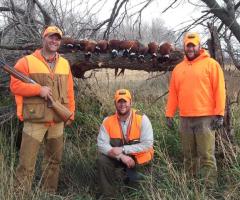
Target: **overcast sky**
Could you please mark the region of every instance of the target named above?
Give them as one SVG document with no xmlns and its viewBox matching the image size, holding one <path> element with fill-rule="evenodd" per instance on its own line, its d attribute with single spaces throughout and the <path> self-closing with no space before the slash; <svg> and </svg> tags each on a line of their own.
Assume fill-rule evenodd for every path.
<svg viewBox="0 0 240 200">
<path fill-rule="evenodd" d="M 169 8 L 167 11 L 163 13 L 163 11 L 171 4 L 169 3 L 174 1 L 172 0 L 155 0 L 145 9 L 142 15 L 142 18 L 143 22 L 150 23 L 154 19 L 159 18 L 163 20 L 165 24 L 169 29 L 174 31 L 178 31 L 181 27 L 189 25 L 195 19 L 196 19 L 202 15 L 201 11 L 201 7 L 197 6 L 197 7 L 189 3 L 185 0 L 181 0 L 177 1 L 180 2 L 172 7 L 174 8 Z M 114 0 L 109 0 L 105 5 L 101 11 L 100 9 L 99 15 L 99 19 L 102 20 L 109 18 L 112 9 L 114 4 Z M 195 28 L 194 27 L 193 31 L 196 31 L 206 36 L 205 31 L 202 26 L 200 26 Z M 129 5 L 133 6 L 144 0 L 130 0 Z M 197 5 L 199 5 L 199 0 L 193 0 L 190 2 L 194 2 Z M 90 0 L 90 2 L 94 2 L 96 0 Z"/>
<path fill-rule="evenodd" d="M 195 19 L 196 19 L 202 15 L 199 0 L 190 0 L 197 5 L 196 7 L 188 2 L 189 0 L 178 0 L 176 6 L 175 4 L 173 8 L 169 8 L 166 12 L 162 12 L 175 0 L 153 0 L 153 2 L 144 10 L 142 14 L 142 18 L 143 22 L 147 23 L 151 23 L 152 19 L 160 18 L 164 21 L 166 26 L 170 29 L 176 31 L 182 27 L 191 23 Z M 92 8 L 91 13 L 95 11 L 98 13 L 98 20 L 104 20 L 109 18 L 113 7 L 115 2 L 114 0 L 59 0 L 63 3 L 64 7 L 73 7 L 74 10 L 84 15 L 84 11 L 86 11 L 87 4 L 89 8 Z M 130 8 L 135 5 L 145 1 L 143 0 L 129 0 L 128 5 L 128 15 L 135 10 Z M 202 28 L 196 28 L 200 33 Z M 44 2 L 44 0 L 39 1 Z M 89 12 L 85 14 L 89 14 Z M 221 1 L 223 0 L 218 0 Z"/>
<path fill-rule="evenodd" d="M 167 27 L 171 28 L 178 29 L 180 24 L 191 21 L 191 20 L 196 18 L 201 15 L 201 13 L 199 9 L 185 1 L 179 1 L 179 4 L 175 5 L 174 8 L 170 8 L 164 13 L 162 13 L 169 5 L 170 0 L 155 0 L 145 9 L 142 16 L 142 20 L 146 22 L 150 22 L 155 18 L 160 18 L 165 21 Z M 109 17 L 114 2 L 112 1 L 107 1 L 106 5 L 104 7 L 99 13 L 99 18 L 101 19 L 105 19 Z M 132 4 L 133 5 L 137 4 L 137 2 L 141 2 L 138 0 L 131 0 Z M 195 0 L 196 4 L 199 1 Z"/>
<path fill-rule="evenodd" d="M 200 16 L 201 13 L 200 13 L 199 9 L 196 9 L 196 7 L 192 5 L 187 3 L 181 4 L 177 6 L 174 8 L 169 8 L 166 12 L 162 13 L 168 6 L 169 5 L 168 1 L 167 1 L 159 0 L 161 1 L 156 1 L 151 4 L 148 11 L 147 9 L 146 12 L 150 12 L 151 14 L 151 18 L 154 18 L 159 17 L 163 19 L 168 27 L 175 28 L 173 29 L 179 28 L 179 27 L 182 23 L 187 22 L 189 23 L 189 21 Z"/>
</svg>

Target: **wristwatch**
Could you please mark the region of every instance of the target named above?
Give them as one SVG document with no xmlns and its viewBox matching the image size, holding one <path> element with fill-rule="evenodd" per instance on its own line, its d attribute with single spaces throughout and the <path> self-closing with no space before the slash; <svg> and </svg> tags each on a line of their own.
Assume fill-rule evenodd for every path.
<svg viewBox="0 0 240 200">
<path fill-rule="evenodd" d="M 123 145 L 122 149 L 122 153 L 125 154 L 125 149 Z"/>
</svg>

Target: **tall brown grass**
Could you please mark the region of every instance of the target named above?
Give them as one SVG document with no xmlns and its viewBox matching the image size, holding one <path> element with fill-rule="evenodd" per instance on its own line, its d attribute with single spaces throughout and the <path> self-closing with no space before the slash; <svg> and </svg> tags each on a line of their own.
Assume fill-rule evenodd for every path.
<svg viewBox="0 0 240 200">
<path fill-rule="evenodd" d="M 240 167 L 239 162 L 238 147 L 240 143 L 240 127 L 239 104 L 233 104 L 232 111 L 233 124 L 235 133 L 235 138 L 234 143 L 228 143 L 220 138 L 219 143 L 219 147 L 224 156 L 217 157 L 218 165 L 218 185 L 210 191 L 206 190 L 200 179 L 191 179 L 187 177 L 182 165 L 182 160 L 181 147 L 178 136 L 178 118 L 175 119 L 176 125 L 175 130 L 168 130 L 165 125 L 164 112 L 166 100 L 166 96 L 160 98 L 168 89 L 169 74 L 159 75 L 161 74 L 150 74 L 139 72 L 135 73 L 127 71 L 124 77 L 119 77 L 115 79 L 112 71 L 103 71 L 88 80 L 76 80 L 77 85 L 76 90 L 76 100 L 77 104 L 76 119 L 72 127 L 67 128 L 65 132 L 65 147 L 61 169 L 58 194 L 54 195 L 43 193 L 39 188 L 41 180 L 41 167 L 42 151 L 40 151 L 36 169 L 36 175 L 33 184 L 33 188 L 30 194 L 16 193 L 14 186 L 14 171 L 16 167 L 18 154 L 17 150 L 15 146 L 16 140 L 15 136 L 19 131 L 16 125 L 16 118 L 1 127 L 0 132 L 0 199 L 8 200 L 17 199 L 23 200 L 28 199 L 95 199 L 97 191 L 96 169 L 97 167 L 95 161 L 97 156 L 96 143 L 96 139 L 99 127 L 105 116 L 114 112 L 113 98 L 115 90 L 119 88 L 127 88 L 133 93 L 133 106 L 146 114 L 150 119 L 152 123 L 154 131 L 154 140 L 155 156 L 154 160 L 147 169 L 145 176 L 146 179 L 139 185 L 137 189 L 122 186 L 118 195 L 118 199 L 151 199 L 155 200 L 168 199 L 239 199 L 240 193 Z M 234 85 L 228 86 L 233 94 L 236 89 L 239 78 L 235 77 L 228 80 Z M 232 95 L 233 100 L 236 98 Z"/>
</svg>

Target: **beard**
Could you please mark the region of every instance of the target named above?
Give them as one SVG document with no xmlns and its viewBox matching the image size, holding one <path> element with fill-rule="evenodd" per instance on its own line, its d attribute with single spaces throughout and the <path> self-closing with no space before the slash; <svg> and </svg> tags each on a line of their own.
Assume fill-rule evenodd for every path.
<svg viewBox="0 0 240 200">
<path fill-rule="evenodd" d="M 121 111 L 120 109 L 118 110 L 117 111 L 118 115 L 121 116 L 126 116 L 130 114 L 131 109 L 126 109 L 125 111 Z"/>
<path fill-rule="evenodd" d="M 199 48 L 194 48 L 190 49 L 188 48 L 184 48 L 184 51 L 186 56 L 189 61 L 191 61 L 197 58 L 200 54 L 200 46 L 197 47 Z"/>
<path fill-rule="evenodd" d="M 191 61 L 195 59 L 200 55 L 200 51 L 193 51 L 193 56 L 189 56 L 187 52 L 185 52 L 185 54 L 188 60 Z"/>
</svg>

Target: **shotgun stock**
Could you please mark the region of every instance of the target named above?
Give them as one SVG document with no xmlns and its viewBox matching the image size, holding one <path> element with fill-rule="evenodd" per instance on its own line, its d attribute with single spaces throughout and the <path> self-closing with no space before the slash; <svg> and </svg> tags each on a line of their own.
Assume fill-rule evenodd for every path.
<svg viewBox="0 0 240 200">
<path fill-rule="evenodd" d="M 51 107 L 58 116 L 66 123 L 73 114 L 71 111 L 59 102 L 54 100 L 51 96 L 49 99 L 48 97 L 48 107 Z M 1 60 L 0 61 L 0 65 L 1 65 L 3 70 L 7 72 L 14 77 L 26 83 L 37 84 L 37 82 L 36 82 L 27 76 L 18 71 L 14 68 L 11 67 L 7 64 Z"/>
</svg>

